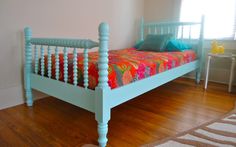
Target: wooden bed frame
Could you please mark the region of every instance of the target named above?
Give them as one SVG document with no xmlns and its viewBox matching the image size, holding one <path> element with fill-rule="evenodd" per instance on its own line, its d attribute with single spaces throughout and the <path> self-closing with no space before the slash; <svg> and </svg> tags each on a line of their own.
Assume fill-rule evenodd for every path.
<svg viewBox="0 0 236 147">
<path fill-rule="evenodd" d="M 99 134 L 98 142 L 100 147 L 105 147 L 107 143 L 108 123 L 111 114 L 110 113 L 112 108 L 136 97 L 157 87 L 192 71 L 196 70 L 196 82 L 199 83 L 201 74 L 203 53 L 202 51 L 203 45 L 203 31 L 204 17 L 202 17 L 202 21 L 198 23 L 188 22 L 178 22 L 144 23 L 143 18 L 141 22 L 140 40 L 144 40 L 144 34 L 157 33 L 163 34 L 166 33 L 173 33 L 181 39 L 187 39 L 184 36 L 184 27 L 189 26 L 189 36 L 188 40 L 197 42 L 198 46 L 197 50 L 198 56 L 197 60 L 149 77 L 114 89 L 111 89 L 108 84 L 108 52 L 109 26 L 105 23 L 101 23 L 99 27 L 99 43 L 91 40 L 75 39 L 60 39 L 38 38 L 32 38 L 32 33 L 30 28 L 28 27 L 24 29 L 25 35 L 25 66 L 24 73 L 25 85 L 26 101 L 28 106 L 33 106 L 32 88 L 82 108 L 94 113 L 98 124 L 98 136 Z M 95 90 L 88 89 L 88 50 L 95 47 L 99 47 L 99 59 L 98 63 L 99 73 L 99 82 Z M 78 86 L 77 79 L 77 50 L 81 48 L 84 52 L 84 87 Z M 68 84 L 68 48 L 73 48 L 73 71 L 74 79 L 73 84 Z M 64 63 L 64 82 L 59 81 L 59 47 L 65 48 L 63 49 Z M 51 59 L 52 51 L 52 45 L 55 50 L 55 58 L 56 68 L 55 73 L 56 79 L 52 79 L 51 67 L 52 67 Z M 199 25 L 200 31 L 199 39 L 191 39 L 191 27 L 195 25 Z M 44 57 L 48 58 L 48 62 L 46 66 L 48 67 L 47 75 L 44 75 L 45 66 Z M 39 61 L 38 48 L 40 45 L 40 64 Z M 47 46 L 47 56 L 45 56 L 45 46 Z M 40 68 L 41 74 L 38 74 Z M 183 35 L 179 35 L 181 31 Z M 32 45 L 34 45 L 34 49 L 32 49 Z"/>
</svg>

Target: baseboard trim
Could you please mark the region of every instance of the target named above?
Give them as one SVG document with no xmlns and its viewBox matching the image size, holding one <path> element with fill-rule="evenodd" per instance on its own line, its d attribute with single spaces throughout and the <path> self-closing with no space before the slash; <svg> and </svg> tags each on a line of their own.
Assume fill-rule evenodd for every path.
<svg viewBox="0 0 236 147">
<path fill-rule="evenodd" d="M 229 85 L 227 84 L 230 84 L 224 81 L 221 81 L 210 79 L 207 81 L 221 84 Z M 182 76 L 185 78 L 193 79 L 194 81 L 195 77 L 191 76 Z M 202 81 L 205 81 L 205 78 L 201 78 Z M 233 82 L 233 86 L 236 86 L 235 82 L 234 84 Z"/>
<path fill-rule="evenodd" d="M 18 106 L 16 105 L 24 104 L 25 102 L 24 94 L 23 91 L 23 87 L 21 86 L 16 86 L 8 88 L 0 89 L 0 110 L 5 109 L 11 107 Z M 41 99 L 46 97 L 49 96 L 40 92 L 34 91 L 33 91 L 34 99 L 35 100 Z"/>
<path fill-rule="evenodd" d="M 12 87 L 3 89 L 0 89 L 0 110 L 3 109 L 7 108 L 21 104 L 23 104 L 24 103 L 23 92 L 22 86 L 16 86 Z"/>
</svg>

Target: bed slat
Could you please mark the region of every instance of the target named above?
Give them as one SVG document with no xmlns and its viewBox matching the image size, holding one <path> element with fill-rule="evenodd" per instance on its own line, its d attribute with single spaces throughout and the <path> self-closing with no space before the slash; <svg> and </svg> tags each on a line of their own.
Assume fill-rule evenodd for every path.
<svg viewBox="0 0 236 147">
<path fill-rule="evenodd" d="M 60 69 L 59 64 L 59 51 L 58 47 L 56 47 L 55 52 L 55 64 L 56 68 L 55 69 L 55 74 L 56 80 L 59 80 L 59 69 L 60 71 L 59 67 Z"/>
<path fill-rule="evenodd" d="M 84 85 L 85 89 L 87 89 L 89 84 L 88 83 L 89 79 L 88 81 L 88 49 L 84 49 Z"/>
<path fill-rule="evenodd" d="M 189 29 L 189 40 L 191 43 L 191 40 L 192 28 L 190 24 Z"/>
<path fill-rule="evenodd" d="M 181 29 L 181 40 L 183 40 L 184 36 L 183 37 L 184 33 L 183 35 L 184 31 L 184 26 L 182 24 Z"/>
<path fill-rule="evenodd" d="M 143 41 L 144 39 L 144 19 L 142 17 L 140 25 L 140 36 L 139 41 Z"/>
<path fill-rule="evenodd" d="M 175 31 L 175 36 L 173 37 L 177 38 L 178 36 L 178 28 L 180 27 L 176 26 L 174 27 Z"/>
<path fill-rule="evenodd" d="M 45 59 L 44 54 L 44 48 L 42 44 L 41 46 L 41 50 L 40 48 L 41 52 L 41 75 L 44 76 L 44 70 L 45 62 L 44 59 L 45 61 L 44 57 Z"/>
<path fill-rule="evenodd" d="M 35 63 L 34 73 L 37 74 L 38 74 L 38 61 L 39 63 L 38 59 L 39 61 L 38 56 L 38 50 L 37 45 L 35 45 L 34 52 L 34 58 L 35 60 L 34 59 Z"/>
<path fill-rule="evenodd" d="M 174 27 L 171 27 L 170 29 L 170 33 L 174 35 L 175 34 L 174 29 Z"/>
<path fill-rule="evenodd" d="M 51 54 L 51 49 L 49 45 L 48 47 L 48 57 L 47 55 L 48 59 L 48 66 L 47 64 L 48 68 L 47 66 L 48 70 L 48 77 L 51 78 L 51 70 L 52 66 L 51 57 L 52 52 Z"/>
<path fill-rule="evenodd" d="M 160 34 L 164 34 L 164 28 L 162 27 L 160 27 Z"/>
<path fill-rule="evenodd" d="M 73 82 L 74 86 L 77 86 L 78 82 L 77 81 L 78 72 L 77 74 L 78 70 L 77 67 L 78 69 L 77 62 L 77 50 L 78 49 L 74 48 L 73 53 Z"/>
<path fill-rule="evenodd" d="M 148 34 L 151 34 L 151 27 L 148 27 Z"/>
<path fill-rule="evenodd" d="M 170 32 L 170 26 L 167 26 L 166 29 L 166 33 L 169 34 Z"/>
<path fill-rule="evenodd" d="M 157 28 L 158 27 L 154 26 L 154 34 L 157 34 Z"/>
<path fill-rule="evenodd" d="M 68 48 L 65 47 L 63 51 L 64 57 L 64 82 L 67 83 L 68 81 Z"/>
</svg>

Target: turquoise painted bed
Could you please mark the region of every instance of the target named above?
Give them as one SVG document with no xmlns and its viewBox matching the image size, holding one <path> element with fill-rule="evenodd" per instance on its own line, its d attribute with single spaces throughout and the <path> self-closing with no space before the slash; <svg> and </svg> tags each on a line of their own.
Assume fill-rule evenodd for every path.
<svg viewBox="0 0 236 147">
<path fill-rule="evenodd" d="M 114 89 L 111 89 L 108 84 L 108 53 L 109 31 L 109 26 L 105 23 L 101 23 L 99 27 L 99 43 L 91 40 L 75 39 L 61 39 L 39 38 L 32 38 L 32 33 L 30 28 L 28 27 L 24 29 L 25 35 L 25 67 L 24 72 L 26 100 L 28 106 L 33 106 L 33 101 L 32 88 L 82 108 L 94 113 L 98 124 L 98 132 L 99 136 L 98 141 L 100 147 L 105 147 L 107 143 L 108 123 L 111 114 L 110 113 L 112 108 L 121 104 L 170 81 L 193 71 L 196 71 L 196 82 L 199 83 L 201 74 L 203 54 L 203 31 L 204 17 L 202 17 L 202 21 L 198 23 L 194 22 L 164 22 L 144 23 L 143 18 L 140 25 L 140 40 L 144 40 L 145 35 L 150 34 L 161 34 L 170 33 L 175 34 L 176 38 L 189 41 L 197 42 L 198 46 L 196 50 L 198 56 L 197 60 L 191 62 L 155 75 L 137 81 Z M 94 91 L 88 88 L 88 84 L 89 80 L 88 75 L 88 50 L 97 47 L 98 47 L 99 55 L 98 65 L 99 73 L 98 84 Z M 83 63 L 84 80 L 83 87 L 78 86 L 77 77 L 77 62 L 77 51 L 82 49 L 84 58 Z M 73 48 L 73 84 L 68 84 L 68 48 Z M 64 73 L 64 82 L 59 81 L 59 48 L 63 47 Z M 52 64 L 51 60 L 53 48 L 55 51 L 55 79 L 52 78 Z M 191 38 L 191 29 L 195 26 L 199 26 L 199 38 Z M 45 77 L 45 66 L 48 66 L 47 74 Z M 48 62 L 44 63 L 44 57 L 48 58 Z M 189 32 L 187 39 L 185 34 L 186 30 Z M 40 48 L 40 57 L 38 54 L 38 45 Z M 47 56 L 44 56 L 46 52 L 45 46 L 47 49 Z M 42 74 L 37 74 L 39 70 Z"/>
</svg>

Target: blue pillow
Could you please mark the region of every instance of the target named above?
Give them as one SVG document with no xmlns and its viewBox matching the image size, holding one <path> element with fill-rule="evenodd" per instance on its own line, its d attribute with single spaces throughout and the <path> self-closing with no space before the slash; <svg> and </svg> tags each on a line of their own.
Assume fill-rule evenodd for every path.
<svg viewBox="0 0 236 147">
<path fill-rule="evenodd" d="M 169 41 L 166 46 L 166 49 L 164 50 L 169 51 L 182 51 L 192 49 L 192 46 L 191 45 L 179 40 L 172 39 L 170 40 Z"/>
<path fill-rule="evenodd" d="M 160 35 L 148 34 L 143 43 L 138 49 L 138 50 L 143 51 L 151 51 L 160 52 L 164 50 L 162 49 L 165 49 L 167 42 L 171 39 L 172 35 L 173 34 L 166 34 Z"/>
<path fill-rule="evenodd" d="M 141 47 L 144 41 L 142 40 L 143 41 L 139 41 L 134 45 L 135 46 L 133 47 L 137 49 Z"/>
</svg>

